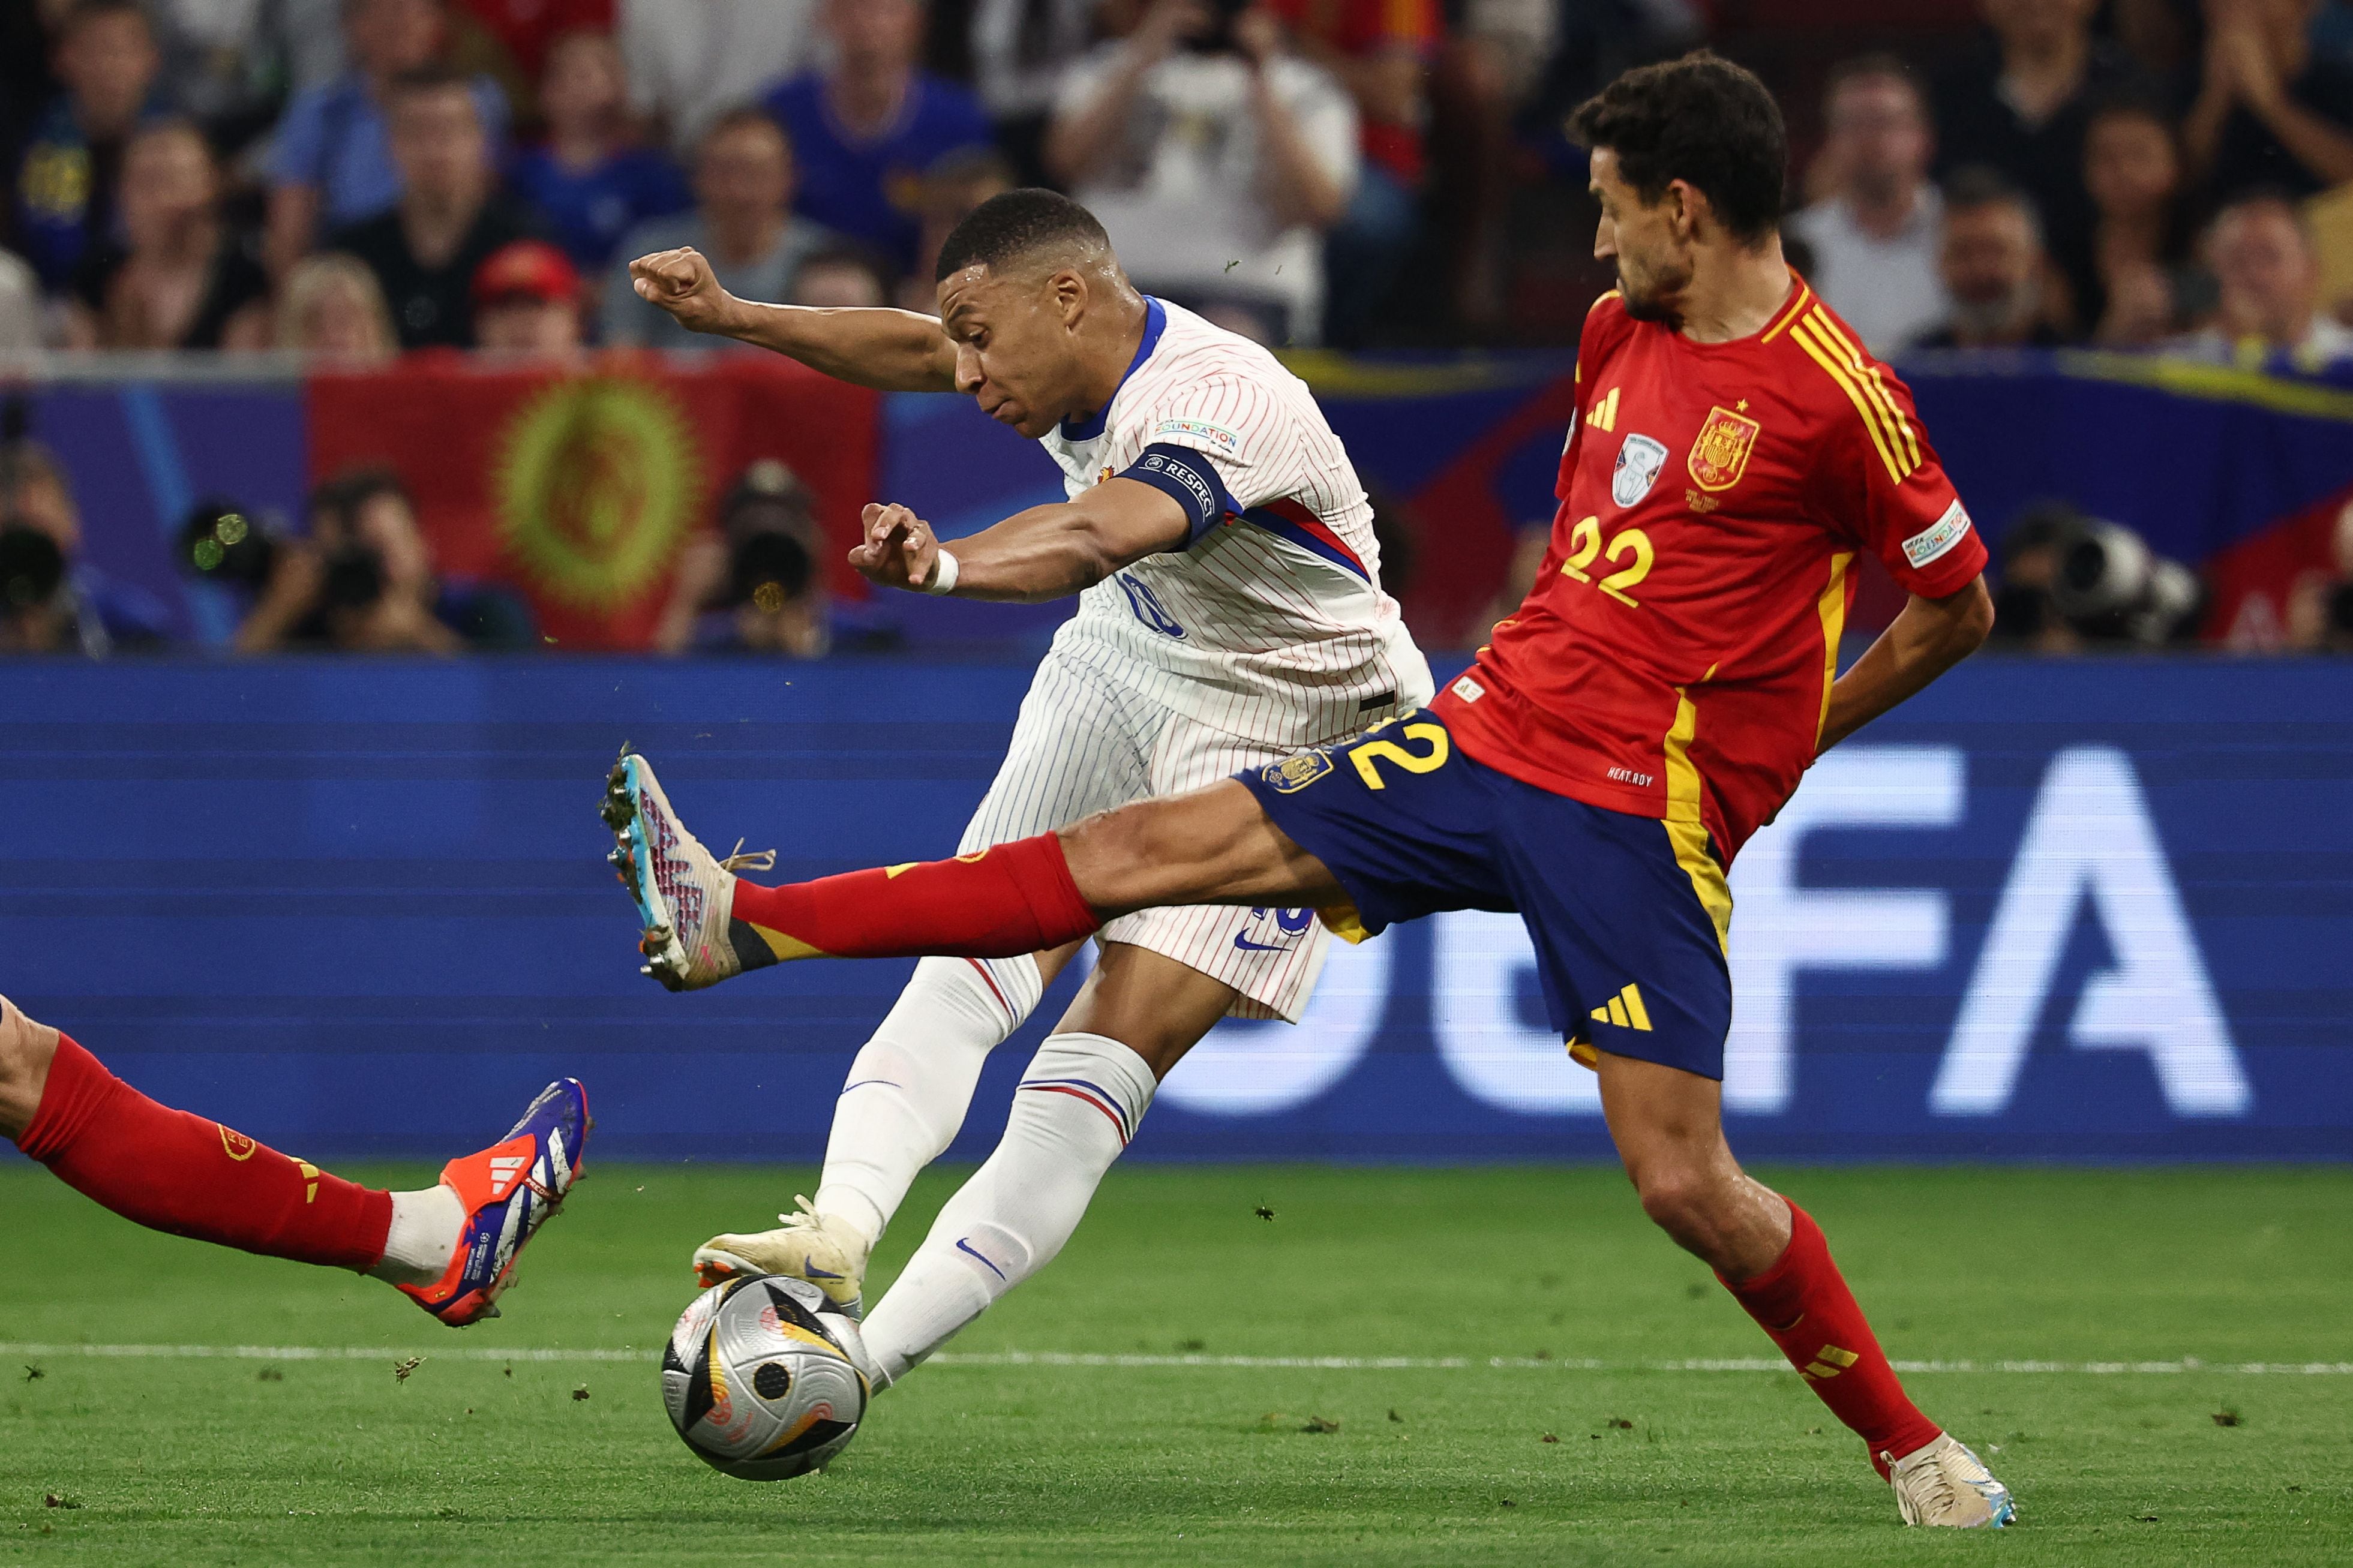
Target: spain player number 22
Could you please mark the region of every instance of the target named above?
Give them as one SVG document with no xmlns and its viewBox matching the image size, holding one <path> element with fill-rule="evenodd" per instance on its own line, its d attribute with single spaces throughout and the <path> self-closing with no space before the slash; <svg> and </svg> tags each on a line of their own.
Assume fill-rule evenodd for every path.
<svg viewBox="0 0 2353 1568">
<path fill-rule="evenodd" d="M 1641 528 L 1627 528 L 1610 539 L 1605 552 L 1598 516 L 1588 516 L 1573 525 L 1570 535 L 1571 552 L 1561 568 L 1563 574 L 1583 583 L 1595 583 L 1587 570 L 1599 555 L 1614 564 L 1631 556 L 1630 564 L 1600 579 L 1596 587 L 1630 606 L 1639 603 L 1627 590 L 1641 583 L 1651 572 L 1654 560 L 1654 549 Z"/>
</svg>

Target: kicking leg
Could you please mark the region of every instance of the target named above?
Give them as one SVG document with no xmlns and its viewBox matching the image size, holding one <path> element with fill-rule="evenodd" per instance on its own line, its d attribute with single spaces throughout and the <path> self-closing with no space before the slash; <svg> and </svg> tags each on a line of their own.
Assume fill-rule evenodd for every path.
<svg viewBox="0 0 2353 1568">
<path fill-rule="evenodd" d="M 639 908 L 648 973 L 673 990 L 702 988 L 752 969 L 789 959 L 948 956 L 1006 958 L 1053 949 L 1091 934 L 1110 918 L 1160 905 L 1226 904 L 1326 907 L 1345 902 L 1345 895 L 1323 864 L 1276 827 L 1248 787 L 1229 779 L 1184 795 L 1142 801 L 1084 819 L 1071 827 L 954 858 L 860 871 L 781 887 L 758 887 L 733 874 L 746 857 L 716 858 L 681 825 L 644 759 L 631 753 L 615 766 L 600 809 L 617 835 L 611 860 Z"/>
<path fill-rule="evenodd" d="M 942 1209 L 927 1237 L 864 1325 L 864 1348 L 885 1383 L 897 1380 L 1018 1284 L 1050 1262 L 1075 1230 L 1101 1179 L 1134 1135 L 1160 1079 L 1225 1015 L 1239 994 L 1234 988 L 1162 954 L 1124 943 L 1108 943 L 1096 971 L 1051 1036 L 1042 1044 L 1017 1091 L 1003 1139 L 993 1154 Z"/>
<path fill-rule="evenodd" d="M 1721 1131 L 1719 1082 L 1677 1068 L 1605 1052 L 1598 1057 L 1605 1118 L 1646 1213 L 1680 1245 L 1707 1263 L 1834 1415 L 1866 1441 L 1873 1464 L 1892 1480 L 1906 1523 L 1937 1525 L 2001 1525 L 2012 1517 L 2010 1496 L 1968 1449 L 1945 1434 L 1910 1402 L 1810 1215 L 1741 1171 Z"/>
<path fill-rule="evenodd" d="M 574 1079 L 550 1086 L 501 1143 L 446 1166 L 438 1186 L 394 1194 L 363 1187 L 259 1143 L 225 1125 L 161 1105 L 118 1079 L 71 1038 L 30 1018 L 0 996 L 0 1134 L 100 1205 L 151 1228 L 269 1256 L 364 1272 L 394 1283 L 444 1321 L 459 1326 L 496 1313 L 495 1300 L 512 1280 L 514 1257 L 576 1179 L 586 1100 Z"/>
</svg>

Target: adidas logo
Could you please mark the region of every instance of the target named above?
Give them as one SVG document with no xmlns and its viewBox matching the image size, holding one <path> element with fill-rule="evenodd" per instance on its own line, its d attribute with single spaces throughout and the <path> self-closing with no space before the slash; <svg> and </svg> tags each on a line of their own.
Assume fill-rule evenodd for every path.
<svg viewBox="0 0 2353 1568">
<path fill-rule="evenodd" d="M 1593 1008 L 1589 1016 L 1592 1020 L 1642 1032 L 1651 1032 L 1653 1028 L 1638 985 L 1629 983 L 1603 1006 Z"/>
<path fill-rule="evenodd" d="M 528 1166 L 529 1159 L 525 1156 L 496 1156 L 490 1161 L 491 1173 L 491 1197 L 494 1201 L 504 1196 Z"/>
<path fill-rule="evenodd" d="M 1810 1364 L 1801 1370 L 1801 1374 L 1812 1380 L 1822 1381 L 1836 1377 L 1842 1371 L 1853 1365 L 1860 1358 L 1857 1353 L 1827 1343 L 1817 1353 Z"/>
</svg>

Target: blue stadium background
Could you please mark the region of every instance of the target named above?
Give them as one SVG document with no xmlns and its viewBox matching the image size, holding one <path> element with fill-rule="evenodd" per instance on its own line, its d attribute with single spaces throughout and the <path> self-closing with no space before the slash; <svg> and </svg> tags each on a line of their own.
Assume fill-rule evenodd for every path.
<svg viewBox="0 0 2353 1568">
<path fill-rule="evenodd" d="M 670 1160 L 816 1159 L 841 1072 L 907 966 L 800 964 L 700 995 L 672 998 L 636 975 L 631 925 L 592 807 L 605 765 L 625 740 L 661 758 L 681 806 L 707 836 L 778 847 L 787 876 L 947 852 L 999 756 L 1028 669 L 1021 662 L 657 666 L 619 660 L 385 665 L 301 660 L 259 666 L 20 664 L 5 677 L 9 811 L 0 817 L 0 934 L 12 995 L 86 1039 L 142 1087 L 312 1156 L 439 1153 L 477 1143 L 518 1098 L 559 1070 L 588 1080 L 609 1153 Z M 2353 667 L 2338 662 L 1978 659 L 1825 763 L 1735 868 L 1738 1018 L 1728 1086 L 1736 1145 L 1749 1156 L 1865 1160 L 2346 1158 L 2353 1149 Z M 1542 1033 L 1532 973 L 1510 923 L 1474 914 L 1404 929 L 1336 961 L 1307 1026 L 1229 1025 L 1172 1078 L 1134 1157 L 1468 1161 L 1601 1155 L 1607 1148 L 1588 1081 Z M 956 1154 L 975 1158 L 993 1138 L 1035 1026 L 997 1058 Z"/>
</svg>

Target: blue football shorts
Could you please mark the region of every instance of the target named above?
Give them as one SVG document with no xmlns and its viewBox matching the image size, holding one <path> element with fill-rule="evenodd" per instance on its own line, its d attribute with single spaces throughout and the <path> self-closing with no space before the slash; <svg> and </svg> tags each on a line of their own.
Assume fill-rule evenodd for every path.
<svg viewBox="0 0 2353 1568">
<path fill-rule="evenodd" d="M 1594 1047 L 1721 1080 L 1732 1003 L 1724 938 L 1731 907 L 1722 867 L 1703 828 L 1596 807 L 1524 783 L 1463 754 L 1442 721 L 1426 711 L 1406 714 L 1362 735 L 1238 774 L 1278 827 L 1327 867 L 1352 900 L 1354 911 L 1326 911 L 1327 921 L 1353 941 L 1438 911 L 1468 909 L 1520 913 L 1532 940 L 1548 1013 L 1575 1057 L 1592 1066 Z"/>
</svg>

